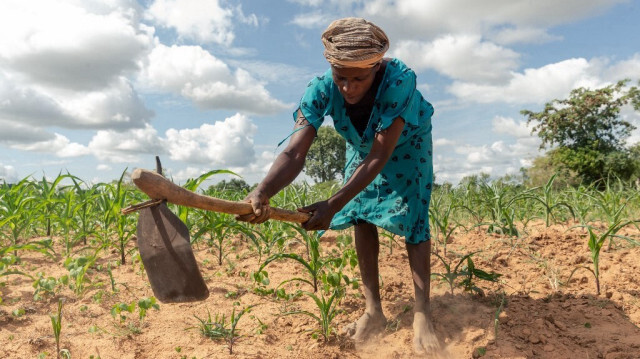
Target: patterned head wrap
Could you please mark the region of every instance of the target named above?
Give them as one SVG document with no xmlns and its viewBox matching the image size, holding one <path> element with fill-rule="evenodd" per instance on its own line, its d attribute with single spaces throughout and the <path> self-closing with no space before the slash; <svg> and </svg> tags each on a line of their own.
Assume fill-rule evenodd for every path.
<svg viewBox="0 0 640 359">
<path fill-rule="evenodd" d="M 324 32 L 322 35 L 322 41 L 325 48 L 324 55 L 330 64 L 336 67 L 370 68 L 377 64 L 383 57 L 389 46 L 389 39 L 383 30 L 374 24 L 364 19 L 351 17 L 333 21 Z"/>
</svg>

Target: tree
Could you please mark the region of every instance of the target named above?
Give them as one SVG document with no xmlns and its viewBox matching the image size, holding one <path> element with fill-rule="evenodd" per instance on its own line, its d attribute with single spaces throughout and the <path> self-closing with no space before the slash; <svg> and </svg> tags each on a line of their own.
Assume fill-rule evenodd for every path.
<svg viewBox="0 0 640 359">
<path fill-rule="evenodd" d="M 551 148 L 548 154 L 551 163 L 556 164 L 563 170 L 573 171 L 585 182 L 592 183 L 604 180 L 610 177 L 617 177 L 625 180 L 631 178 L 637 165 L 637 161 L 626 146 L 626 141 L 635 127 L 619 115 L 623 106 L 632 104 L 635 110 L 640 110 L 640 91 L 635 87 L 626 88 L 628 80 L 622 80 L 615 84 L 594 90 L 579 88 L 572 90 L 568 98 L 547 103 L 543 111 L 537 113 L 525 109 L 520 112 L 528 118 L 528 123 L 534 123 L 532 131 L 542 139 L 540 149 Z"/>
<path fill-rule="evenodd" d="M 209 189 L 221 192 L 226 191 L 245 193 L 249 193 L 250 187 L 243 179 L 233 178 L 228 181 L 227 180 L 223 180 L 214 185 L 210 186 Z"/>
<path fill-rule="evenodd" d="M 640 142 L 638 142 L 632 146 L 629 150 L 631 158 L 635 159 L 635 170 L 633 176 L 633 178 L 635 178 L 636 185 L 638 186 L 638 189 L 640 189 Z"/>
<path fill-rule="evenodd" d="M 533 159 L 533 163 L 531 167 L 524 169 L 525 183 L 525 187 L 535 187 L 544 186 L 553 175 L 557 175 L 552 185 L 554 189 L 564 188 L 570 186 L 579 186 L 580 180 L 575 172 L 562 166 L 561 164 L 556 162 L 554 156 L 546 156 L 540 156 Z"/>
<path fill-rule="evenodd" d="M 471 187 L 472 188 L 476 188 L 484 184 L 486 185 L 491 182 L 491 178 L 489 173 L 484 172 L 479 173 L 481 174 L 474 174 L 463 177 L 460 181 L 459 184 L 460 187 L 465 188 Z"/>
<path fill-rule="evenodd" d="M 305 173 L 317 182 L 324 182 L 340 178 L 342 178 L 346 159 L 346 142 L 343 137 L 339 135 L 333 127 L 322 126 L 318 130 L 317 137 L 310 148 L 305 163 Z"/>
</svg>

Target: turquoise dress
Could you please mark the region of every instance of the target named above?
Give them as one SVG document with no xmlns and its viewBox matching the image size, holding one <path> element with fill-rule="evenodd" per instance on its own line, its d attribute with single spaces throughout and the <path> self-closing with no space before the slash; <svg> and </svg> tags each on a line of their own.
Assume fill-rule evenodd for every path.
<svg viewBox="0 0 640 359">
<path fill-rule="evenodd" d="M 344 100 L 332 78 L 331 69 L 310 82 L 301 100 L 299 108 L 310 123 L 317 130 L 324 120 L 325 116 L 332 116 L 336 131 L 347 140 L 346 150 L 345 183 L 370 151 L 376 133 L 388 128 L 397 117 L 403 118 L 405 122 L 404 128 L 391 157 L 382 170 L 370 184 L 350 201 L 332 218 L 330 229 L 343 229 L 360 222 L 368 222 L 405 238 L 406 243 L 416 244 L 430 239 L 428 211 L 433 179 L 431 120 L 433 109 L 432 105 L 424 99 L 416 87 L 416 77 L 414 72 L 398 59 L 392 59 L 387 65 L 381 82 L 379 86 L 367 127 L 361 136 L 351 122 L 346 112 Z"/>
</svg>

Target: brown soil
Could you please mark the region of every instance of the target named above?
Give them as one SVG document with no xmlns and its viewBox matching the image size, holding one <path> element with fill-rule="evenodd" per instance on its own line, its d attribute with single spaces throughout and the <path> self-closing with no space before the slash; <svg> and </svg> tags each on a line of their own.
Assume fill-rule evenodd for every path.
<svg viewBox="0 0 640 359">
<path fill-rule="evenodd" d="M 138 262 L 113 268 L 118 293 L 113 293 L 106 270 L 94 270 L 89 275 L 94 283 L 102 283 L 102 287 L 90 288 L 81 298 L 66 288 L 42 300 L 34 301 L 32 281 L 22 276 L 9 275 L 0 290 L 4 302 L 0 308 L 0 348 L 1 358 L 55 358 L 55 344 L 49 315 L 55 313 L 58 297 L 65 300 L 62 324 L 61 347 L 69 350 L 73 358 L 273 358 L 412 358 L 412 313 L 413 291 L 406 252 L 399 246 L 382 246 L 380 258 L 383 306 L 389 322 L 387 330 L 365 345 L 356 345 L 339 330 L 362 315 L 364 301 L 360 290 L 349 289 L 339 307 L 344 311 L 334 320 L 338 333 L 327 342 L 312 338 L 312 332 L 319 327 L 310 317 L 302 315 L 280 316 L 283 311 L 301 309 L 318 313 L 314 303 L 307 295 L 288 301 L 254 293 L 250 273 L 258 268 L 257 257 L 241 239 L 233 239 L 234 248 L 225 264 L 218 266 L 216 256 L 202 245 L 194 251 L 211 294 L 206 301 L 183 304 L 160 304 L 160 311 L 151 310 L 141 325 L 135 312 L 122 323 L 110 314 L 113 304 L 140 300 L 154 295 Z M 630 248 L 620 241 L 608 251 L 606 243 L 600 257 L 602 295 L 597 295 L 593 273 L 580 268 L 568 279 L 576 267 L 592 267 L 585 231 L 565 225 L 555 225 L 549 228 L 537 223 L 528 227 L 529 235 L 517 240 L 490 234 L 479 229 L 466 233 L 456 233 L 447 247 L 447 258 L 454 263 L 462 255 L 475 251 L 482 251 L 472 257 L 477 268 L 502 274 L 499 284 L 477 281 L 485 295 L 472 295 L 457 287 L 452 295 L 446 284 L 433 280 L 431 286 L 432 314 L 436 333 L 444 351 L 428 357 L 455 358 L 640 358 L 640 247 Z M 259 304 L 239 320 L 238 329 L 242 335 L 235 343 L 230 356 L 226 342 L 204 338 L 195 327 L 199 321 L 194 317 L 206 318 L 208 313 L 230 316 L 234 307 L 239 310 L 253 304 Z M 39 271 L 57 278 L 69 272 L 62 266 L 63 258 L 43 259 L 42 255 L 24 252 L 20 269 L 34 275 Z M 306 276 L 298 262 L 282 261 L 268 266 L 272 289 L 284 279 Z M 336 233 L 329 232 L 322 238 L 322 250 L 326 252 L 336 248 Z M 117 263 L 117 253 L 105 253 L 99 264 Z M 432 272 L 444 273 L 444 265 L 432 255 Z M 638 238 L 638 232 L 633 228 L 624 233 Z M 16 316 L 11 313 L 17 309 L 24 309 L 25 315 Z M 301 253 L 305 247 L 299 245 L 291 249 Z"/>
</svg>

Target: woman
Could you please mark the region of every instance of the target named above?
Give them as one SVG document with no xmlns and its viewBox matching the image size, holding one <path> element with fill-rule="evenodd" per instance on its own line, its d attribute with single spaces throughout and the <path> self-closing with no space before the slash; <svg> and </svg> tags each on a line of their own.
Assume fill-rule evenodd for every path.
<svg viewBox="0 0 640 359">
<path fill-rule="evenodd" d="M 361 341 L 384 329 L 386 320 L 381 307 L 378 276 L 379 240 L 377 226 L 405 237 L 415 291 L 416 303 L 414 309 L 414 344 L 417 351 L 429 351 L 437 346 L 429 316 L 430 251 L 428 209 L 432 183 L 432 160 L 431 119 L 433 109 L 416 88 L 415 73 L 397 59 L 388 59 L 383 57 L 389 46 L 389 41 L 383 30 L 362 18 L 345 18 L 332 22 L 322 35 L 326 58 L 332 67 L 322 76 L 317 77 L 310 82 L 294 115 L 295 122 L 294 133 L 286 149 L 277 157 L 265 178 L 245 199 L 253 205 L 254 213 L 237 218 L 252 223 L 262 223 L 269 217 L 269 198 L 293 181 L 302 170 L 307 153 L 325 116 L 332 116 L 335 130 L 347 140 L 347 161 L 344 186 L 332 198 L 298 209 L 313 216 L 302 226 L 308 230 L 341 229 L 355 225 L 355 242 L 366 302 L 365 312 L 355 324 L 353 339 Z"/>
</svg>

